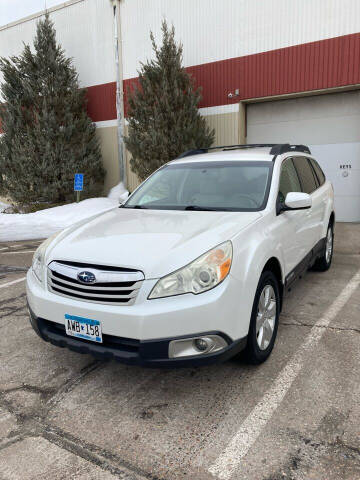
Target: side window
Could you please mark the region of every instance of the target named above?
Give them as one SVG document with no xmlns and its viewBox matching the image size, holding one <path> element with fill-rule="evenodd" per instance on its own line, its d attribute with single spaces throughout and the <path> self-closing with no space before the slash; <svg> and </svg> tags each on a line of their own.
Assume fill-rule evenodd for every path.
<svg viewBox="0 0 360 480">
<path fill-rule="evenodd" d="M 320 186 L 324 184 L 325 182 L 325 176 L 318 162 L 313 159 L 309 159 L 319 181 Z"/>
<path fill-rule="evenodd" d="M 308 163 L 310 166 L 315 182 L 316 187 L 315 189 L 319 188 L 320 184 L 320 182 L 317 176 L 313 167 L 312 166 L 309 158 L 306 159 Z"/>
<path fill-rule="evenodd" d="M 302 191 L 297 172 L 296 171 L 292 159 L 288 157 L 283 163 L 281 169 L 279 186 L 279 190 L 278 199 L 280 203 L 284 203 L 287 193 L 292 192 L 300 192 Z"/>
<path fill-rule="evenodd" d="M 293 160 L 296 169 L 299 176 L 303 192 L 310 194 L 317 189 L 317 184 L 315 178 L 314 173 L 307 159 L 303 157 L 294 157 Z"/>
</svg>

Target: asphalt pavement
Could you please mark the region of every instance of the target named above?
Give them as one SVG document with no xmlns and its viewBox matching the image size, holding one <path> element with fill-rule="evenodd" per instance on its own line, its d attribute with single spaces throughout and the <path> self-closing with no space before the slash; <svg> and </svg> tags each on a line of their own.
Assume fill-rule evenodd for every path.
<svg viewBox="0 0 360 480">
<path fill-rule="evenodd" d="M 169 370 L 156 370 L 97 361 L 91 357 L 55 347 L 40 340 L 30 326 L 27 315 L 24 277 L 39 241 L 0 243 L 0 480 L 81 479 L 145 479 L 306 480 L 360 480 L 360 224 L 336 224 L 335 251 L 332 268 L 326 273 L 308 272 L 287 296 L 281 316 L 277 342 L 273 354 L 265 364 L 255 367 L 236 360 L 209 367 Z"/>
</svg>

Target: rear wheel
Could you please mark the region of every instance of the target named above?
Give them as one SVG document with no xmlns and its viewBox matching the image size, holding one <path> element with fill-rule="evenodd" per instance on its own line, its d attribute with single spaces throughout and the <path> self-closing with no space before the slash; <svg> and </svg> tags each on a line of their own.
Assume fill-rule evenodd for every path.
<svg viewBox="0 0 360 480">
<path fill-rule="evenodd" d="M 255 295 L 251 318 L 247 344 L 245 351 L 245 357 L 250 363 L 257 364 L 264 362 L 270 355 L 274 345 L 277 333 L 279 319 L 280 305 L 280 298 L 278 282 L 274 274 L 270 271 L 264 271 L 261 276 Z"/>
<path fill-rule="evenodd" d="M 330 222 L 328 228 L 326 237 L 324 250 L 321 256 L 315 262 L 313 266 L 313 270 L 321 271 L 325 271 L 329 269 L 331 265 L 333 253 L 333 241 L 334 237 L 333 226 Z"/>
</svg>

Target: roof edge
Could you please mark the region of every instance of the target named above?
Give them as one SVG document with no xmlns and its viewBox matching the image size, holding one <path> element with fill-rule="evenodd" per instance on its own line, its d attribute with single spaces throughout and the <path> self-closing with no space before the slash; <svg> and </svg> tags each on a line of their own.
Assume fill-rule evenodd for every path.
<svg viewBox="0 0 360 480">
<path fill-rule="evenodd" d="M 67 7 L 72 5 L 78 3 L 85 1 L 86 0 L 69 0 L 67 1 L 59 4 L 47 9 L 44 9 L 40 11 L 30 15 L 1 26 L 0 27 L 0 32 L 8 29 L 23 23 L 25 23 L 34 19 L 39 18 L 47 13 L 51 13 L 55 11 L 60 10 Z"/>
</svg>

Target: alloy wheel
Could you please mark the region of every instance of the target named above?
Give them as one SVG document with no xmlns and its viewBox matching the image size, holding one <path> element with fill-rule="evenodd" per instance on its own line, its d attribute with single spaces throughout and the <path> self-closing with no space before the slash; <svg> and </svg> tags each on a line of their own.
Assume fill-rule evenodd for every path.
<svg viewBox="0 0 360 480">
<path fill-rule="evenodd" d="M 276 297 L 274 289 L 271 285 L 265 285 L 261 293 L 259 298 L 256 322 L 256 337 L 258 345 L 261 350 L 266 350 L 270 343 L 274 332 L 277 309 L 276 306 Z"/>
<path fill-rule="evenodd" d="M 330 226 L 327 233 L 326 244 L 325 258 L 327 263 L 329 263 L 332 255 L 333 245 L 333 239 L 332 230 Z"/>
</svg>

